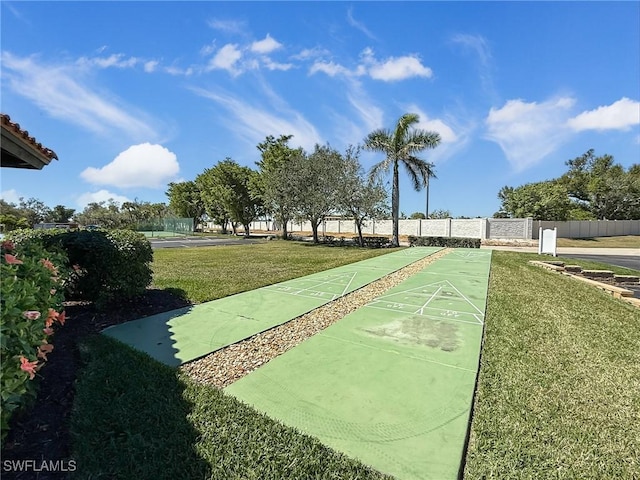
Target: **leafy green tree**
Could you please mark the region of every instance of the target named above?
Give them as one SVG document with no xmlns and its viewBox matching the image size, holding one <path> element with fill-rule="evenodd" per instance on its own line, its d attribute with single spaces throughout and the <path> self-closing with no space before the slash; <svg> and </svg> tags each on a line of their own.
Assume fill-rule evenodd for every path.
<svg viewBox="0 0 640 480">
<path fill-rule="evenodd" d="M 75 209 L 67 208 L 63 205 L 55 205 L 49 212 L 49 214 L 45 220 L 45 221 L 55 223 L 68 223 L 75 213 Z"/>
<path fill-rule="evenodd" d="M 430 218 L 433 219 L 443 219 L 452 218 L 452 215 L 450 211 L 442 209 L 438 209 L 433 211 L 430 214 Z"/>
<path fill-rule="evenodd" d="M 294 186 L 291 182 L 291 170 L 289 166 L 292 160 L 303 155 L 302 148 L 293 149 L 287 144 L 293 135 L 282 135 L 277 138 L 269 136 L 261 143 L 257 147 L 261 155 L 261 160 L 256 163 L 259 168 L 259 175 L 252 184 L 253 192 L 261 197 L 266 210 L 272 215 L 282 230 L 282 238 L 288 239 L 288 224 L 293 218 L 296 207 L 296 194 Z"/>
<path fill-rule="evenodd" d="M 426 217 L 424 213 L 420 212 L 414 212 L 408 217 L 411 219 L 426 219 Z"/>
<path fill-rule="evenodd" d="M 319 226 L 326 216 L 333 212 L 337 211 L 340 205 L 339 198 L 339 190 L 338 186 L 342 178 L 343 166 L 343 157 L 339 152 L 328 145 L 324 146 L 316 145 L 313 152 L 295 157 L 289 162 L 287 176 L 295 191 L 296 216 L 301 219 L 308 220 L 311 224 L 314 243 L 319 243 L 318 230 Z"/>
<path fill-rule="evenodd" d="M 187 181 L 183 182 L 175 182 L 169 183 L 166 194 L 169 198 L 169 210 L 179 217 L 191 218 L 194 222 L 194 226 L 198 225 L 205 211 L 200 190 L 194 181 Z"/>
<path fill-rule="evenodd" d="M 531 183 L 515 188 L 506 186 L 501 189 L 497 196 L 502 201 L 501 210 L 506 213 L 509 218 L 522 218 L 531 217 L 535 220 L 549 220 L 564 221 L 568 219 L 571 211 L 574 206 L 564 185 L 556 181 L 544 181 L 542 182 Z"/>
<path fill-rule="evenodd" d="M 227 158 L 211 168 L 206 170 L 196 179 L 196 183 L 203 185 L 202 194 L 203 198 L 210 196 L 216 199 L 218 204 L 224 209 L 230 219 L 243 225 L 245 232 L 245 237 L 249 235 L 250 224 L 261 212 L 263 202 L 253 194 L 250 186 L 257 173 L 249 168 L 240 165 L 232 159 Z"/>
<path fill-rule="evenodd" d="M 50 215 L 50 209 L 41 201 L 35 198 L 24 199 L 22 196 L 19 199 L 18 209 L 21 217 L 26 218 L 30 226 L 44 222 Z"/>
<path fill-rule="evenodd" d="M 82 225 L 97 225 L 109 229 L 124 228 L 128 223 L 127 218 L 120 210 L 119 204 L 112 199 L 108 201 L 94 202 L 88 204 L 81 213 L 75 215 L 76 221 Z"/>
<path fill-rule="evenodd" d="M 568 189 L 568 194 L 580 206 L 591 213 L 594 218 L 601 219 L 617 220 L 630 219 L 640 219 L 640 172 L 640 164 L 632 165 L 627 172 L 621 164 L 615 164 L 613 156 L 607 154 L 600 156 L 596 156 L 592 148 L 584 154 L 566 162 L 569 169 L 559 180 Z"/>
<path fill-rule="evenodd" d="M 337 184 L 339 210 L 353 218 L 357 229 L 360 246 L 364 246 L 362 231 L 363 226 L 368 219 L 382 218 L 388 212 L 387 197 L 387 192 L 379 179 L 370 179 L 359 162 L 359 148 L 349 147 L 344 158 L 342 172 L 342 177 Z"/>
<path fill-rule="evenodd" d="M 413 183 L 414 188 L 418 191 L 426 185 L 430 177 L 435 177 L 434 165 L 419 158 L 415 155 L 427 149 L 436 147 L 440 142 L 439 133 L 410 128 L 420 121 L 417 114 L 407 113 L 399 119 L 393 131 L 386 129 L 379 129 L 369 134 L 364 141 L 365 149 L 384 153 L 386 158 L 371 169 L 372 178 L 383 172 L 387 172 L 392 168 L 392 215 L 393 227 L 392 246 L 399 246 L 399 165 L 403 164 Z"/>
</svg>

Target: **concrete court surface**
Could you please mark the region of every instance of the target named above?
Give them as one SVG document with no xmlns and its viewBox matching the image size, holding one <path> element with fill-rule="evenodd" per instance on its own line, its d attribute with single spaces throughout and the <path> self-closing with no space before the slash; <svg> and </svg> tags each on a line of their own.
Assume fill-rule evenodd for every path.
<svg viewBox="0 0 640 480">
<path fill-rule="evenodd" d="M 456 249 L 368 304 L 226 388 L 226 392 L 270 416 L 319 439 L 329 446 L 399 479 L 456 479 L 463 456 L 479 362 L 491 257 L 491 250 Z"/>
<path fill-rule="evenodd" d="M 205 303 L 159 314 L 107 328 L 102 333 L 129 345 L 170 366 L 177 366 L 284 323 L 414 262 L 439 251 L 439 247 L 418 247 L 394 252 L 339 267 Z"/>
</svg>

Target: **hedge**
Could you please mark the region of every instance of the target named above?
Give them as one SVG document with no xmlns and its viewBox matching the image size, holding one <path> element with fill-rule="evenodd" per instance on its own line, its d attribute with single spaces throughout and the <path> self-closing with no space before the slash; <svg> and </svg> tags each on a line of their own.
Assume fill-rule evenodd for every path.
<svg viewBox="0 0 640 480">
<path fill-rule="evenodd" d="M 474 238 L 444 237 L 423 237 L 409 236 L 408 238 L 410 246 L 433 246 L 438 247 L 461 248 L 480 248 L 482 240 Z"/>
<path fill-rule="evenodd" d="M 47 360 L 47 356 L 54 348 L 51 338 L 57 328 L 65 324 L 65 314 L 63 310 L 63 294 L 62 279 L 65 275 L 63 264 L 68 263 L 64 255 L 46 251 L 41 245 L 31 243 L 15 246 L 11 241 L 3 241 L 0 248 L 0 266 L 2 278 L 0 285 L 0 355 L 2 359 L 0 373 L 0 386 L 1 390 L 0 409 L 1 438 L 3 443 L 8 432 L 9 421 L 16 412 L 29 404 L 35 399 L 37 392 L 37 373 Z"/>
<path fill-rule="evenodd" d="M 94 301 L 99 308 L 116 299 L 128 299 L 143 293 L 152 280 L 152 272 L 150 264 L 154 258 L 150 243 L 142 234 L 128 230 L 82 230 L 76 231 L 46 230 L 17 230 L 7 235 L 17 245 L 25 245 L 31 243 L 37 243 L 48 249 L 58 250 L 66 254 L 71 273 L 65 280 L 67 298 Z"/>
</svg>

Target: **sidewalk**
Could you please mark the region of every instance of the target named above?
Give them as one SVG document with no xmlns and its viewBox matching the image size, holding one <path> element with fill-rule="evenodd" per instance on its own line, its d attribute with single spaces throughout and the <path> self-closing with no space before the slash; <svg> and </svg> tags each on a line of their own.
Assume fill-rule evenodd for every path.
<svg viewBox="0 0 640 480">
<path fill-rule="evenodd" d="M 557 247 L 557 253 L 559 256 L 564 255 L 597 255 L 634 256 L 638 256 L 640 261 L 640 248 L 588 248 L 566 247 Z M 499 246 L 482 246 L 481 249 L 499 250 L 506 251 L 538 253 L 538 247 Z"/>
</svg>

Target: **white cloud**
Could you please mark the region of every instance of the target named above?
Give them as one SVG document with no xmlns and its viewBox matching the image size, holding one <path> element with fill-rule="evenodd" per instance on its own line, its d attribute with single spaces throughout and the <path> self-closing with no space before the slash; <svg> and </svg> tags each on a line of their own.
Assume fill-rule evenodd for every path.
<svg viewBox="0 0 640 480">
<path fill-rule="evenodd" d="M 21 197 L 15 189 L 9 189 L 11 190 L 7 190 L 0 192 L 0 198 L 9 203 L 18 204 L 19 202 L 20 197 Z"/>
<path fill-rule="evenodd" d="M 160 62 L 153 60 L 152 61 L 148 61 L 144 63 L 144 71 L 148 73 L 150 73 L 154 72 L 157 68 Z"/>
<path fill-rule="evenodd" d="M 312 75 L 317 72 L 321 72 L 326 74 L 331 77 L 338 75 L 343 75 L 348 76 L 352 73 L 345 67 L 336 63 L 332 62 L 317 61 L 310 67 L 309 74 Z"/>
<path fill-rule="evenodd" d="M 290 57 L 293 59 L 296 60 L 306 60 L 314 58 L 325 57 L 330 55 L 329 51 L 323 48 L 317 47 L 309 49 L 304 49 L 299 53 Z"/>
<path fill-rule="evenodd" d="M 264 54 L 270 53 L 282 47 L 282 44 L 277 41 L 268 34 L 267 34 L 264 40 L 257 41 L 253 42 L 250 47 L 250 50 L 255 53 Z"/>
<path fill-rule="evenodd" d="M 633 126 L 640 124 L 640 102 L 624 97 L 608 106 L 602 106 L 590 111 L 586 111 L 568 120 L 568 126 L 577 131 L 590 130 L 627 130 Z"/>
<path fill-rule="evenodd" d="M 265 67 L 269 70 L 275 70 L 286 71 L 292 68 L 294 64 L 288 63 L 281 63 L 275 62 L 268 57 L 262 57 L 262 62 Z"/>
<path fill-rule="evenodd" d="M 109 202 L 111 200 L 121 205 L 125 202 L 130 202 L 131 200 L 124 196 L 113 193 L 107 190 L 99 190 L 96 192 L 86 192 L 80 195 L 76 200 L 76 202 L 81 209 L 83 209 L 91 203 Z"/>
<path fill-rule="evenodd" d="M 409 55 L 396 58 L 392 57 L 382 63 L 370 67 L 369 72 L 371 78 L 389 82 L 402 80 L 414 77 L 419 77 L 432 78 L 432 70 L 422 64 L 418 57 Z"/>
<path fill-rule="evenodd" d="M 521 171 L 532 166 L 557 149 L 562 142 L 568 137 L 569 132 L 565 125 L 569 114 L 568 110 L 574 105 L 575 99 L 568 97 L 561 97 L 540 103 L 532 102 L 528 103 L 518 99 L 508 101 L 503 107 L 498 109 L 492 108 L 485 121 L 487 129 L 486 137 L 499 144 L 505 155 L 516 171 Z"/>
<path fill-rule="evenodd" d="M 431 78 L 433 74 L 431 69 L 423 65 L 420 59 L 415 55 L 407 55 L 399 57 L 390 57 L 383 61 L 377 60 L 371 48 L 367 48 L 362 51 L 360 58 L 361 62 L 352 70 L 339 64 L 333 62 L 319 61 L 314 62 L 309 71 L 310 76 L 320 71 L 332 77 L 340 75 L 348 77 L 356 77 L 367 75 L 374 79 L 389 82 L 403 80 L 414 77 L 420 77 Z"/>
<path fill-rule="evenodd" d="M 212 19 L 208 21 L 209 27 L 213 29 L 227 33 L 234 34 L 244 34 L 245 32 L 246 26 L 245 22 L 233 20 L 226 20 Z"/>
<path fill-rule="evenodd" d="M 227 44 L 222 47 L 210 61 L 207 70 L 220 69 L 226 70 L 233 75 L 238 75 L 240 72 L 235 66 L 242 56 L 242 52 L 237 48 L 237 44 Z"/>
<path fill-rule="evenodd" d="M 240 135 L 249 143 L 253 145 L 263 141 L 266 136 L 293 135 L 292 146 L 301 146 L 309 151 L 317 143 L 324 143 L 314 126 L 299 113 L 288 108 L 282 99 L 272 99 L 272 103 L 276 104 L 277 108 L 261 109 L 254 102 L 250 103 L 228 94 L 193 88 L 194 93 L 214 101 L 223 107 L 231 117 L 235 118 L 235 122 L 227 123 L 232 126 L 232 132 Z M 279 114 L 275 114 L 273 110 L 280 110 Z"/>
<path fill-rule="evenodd" d="M 136 66 L 140 61 L 138 58 L 134 57 L 125 58 L 125 54 L 112 54 L 107 57 L 96 57 L 90 58 L 86 57 L 82 57 L 77 60 L 77 65 L 85 67 L 90 67 L 95 66 L 101 68 L 109 68 L 113 67 L 118 68 L 131 68 Z"/>
<path fill-rule="evenodd" d="M 93 203 L 108 202 L 112 200 L 120 205 L 125 202 L 130 202 L 131 200 L 127 197 L 110 192 L 107 190 L 103 189 L 95 192 L 87 192 L 80 195 L 76 200 L 77 205 L 83 210 L 89 203 Z"/>
<path fill-rule="evenodd" d="M 350 7 L 347 12 L 347 20 L 350 25 L 363 33 L 371 39 L 376 40 L 376 37 L 371 32 L 363 23 L 356 20 L 353 16 L 353 9 L 354 8 Z"/>
<path fill-rule="evenodd" d="M 144 115 L 133 116 L 131 107 L 121 107 L 114 101 L 109 101 L 109 92 L 96 92 L 89 86 L 82 83 L 82 73 L 77 66 L 61 65 L 47 65 L 39 63 L 35 57 L 19 57 L 5 51 L 1 55 L 3 70 L 3 78 L 11 91 L 28 99 L 55 118 L 60 118 L 94 132 L 102 134 L 111 134 L 116 130 L 132 138 L 142 140 L 154 139 L 158 136 L 152 127 L 142 118 Z"/>
<path fill-rule="evenodd" d="M 492 54 L 487 40 L 482 35 L 458 34 L 453 37 L 451 41 L 474 53 L 478 59 L 478 70 L 481 83 L 484 90 L 492 99 L 497 99 L 498 95 L 494 86 L 492 71 Z"/>
<path fill-rule="evenodd" d="M 176 155 L 161 145 L 145 143 L 144 144 L 134 145 L 119 154 L 113 161 L 101 168 L 88 167 L 81 174 L 81 178 L 91 183 L 99 185 L 110 185 L 122 188 L 138 187 L 161 188 L 176 177 L 179 171 L 179 166 Z"/>
</svg>

